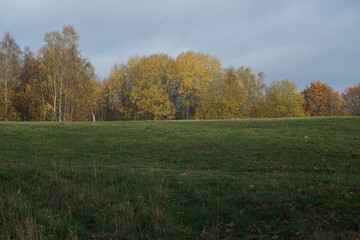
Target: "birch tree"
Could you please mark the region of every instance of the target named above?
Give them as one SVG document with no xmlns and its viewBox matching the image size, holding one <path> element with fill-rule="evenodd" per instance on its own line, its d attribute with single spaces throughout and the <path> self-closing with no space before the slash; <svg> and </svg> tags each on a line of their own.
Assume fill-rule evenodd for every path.
<svg viewBox="0 0 360 240">
<path fill-rule="evenodd" d="M 88 108 L 89 111 L 86 115 L 77 113 L 83 109 L 79 107 L 81 97 L 90 96 L 95 91 L 93 82 L 95 74 L 91 63 L 81 56 L 80 52 L 78 49 L 78 40 L 79 38 L 75 30 L 72 26 L 66 26 L 60 31 L 56 31 L 45 34 L 45 44 L 40 50 L 41 59 L 45 69 L 46 80 L 50 86 L 49 91 L 51 95 L 51 102 L 53 110 L 52 121 L 68 121 L 83 120 L 92 115 L 91 111 L 92 107 Z M 87 97 L 88 101 L 85 103 L 81 103 L 83 107 L 92 105 L 93 103 L 88 102 L 93 100 Z"/>
<path fill-rule="evenodd" d="M 354 85 L 356 86 L 346 88 L 344 94 L 343 92 L 342 96 L 344 100 L 344 105 L 348 113 L 349 114 L 355 116 L 360 116 L 360 84 Z"/>
<path fill-rule="evenodd" d="M 15 91 L 15 87 L 19 84 L 20 64 L 21 55 L 21 51 L 14 38 L 10 33 L 5 33 L 0 44 L 0 120 L 19 120 L 19 115 L 14 106 Z"/>
</svg>

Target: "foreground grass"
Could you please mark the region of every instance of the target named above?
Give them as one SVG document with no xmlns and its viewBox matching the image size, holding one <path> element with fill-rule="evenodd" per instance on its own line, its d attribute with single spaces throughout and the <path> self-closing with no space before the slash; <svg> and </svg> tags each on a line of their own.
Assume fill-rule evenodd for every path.
<svg viewBox="0 0 360 240">
<path fill-rule="evenodd" d="M 320 118 L 257 120 L 132 122 L 70 123 L 0 123 L 0 239 L 360 239 L 360 118 Z"/>
</svg>

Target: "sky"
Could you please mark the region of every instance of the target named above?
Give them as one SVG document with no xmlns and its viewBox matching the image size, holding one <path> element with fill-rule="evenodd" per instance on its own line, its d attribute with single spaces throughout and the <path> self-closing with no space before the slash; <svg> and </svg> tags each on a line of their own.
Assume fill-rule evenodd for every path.
<svg viewBox="0 0 360 240">
<path fill-rule="evenodd" d="M 73 25 L 80 37 L 79 45 L 82 55 L 91 61 L 98 76 L 102 79 L 107 77 L 115 63 L 124 64 L 131 56 L 165 53 L 175 58 L 181 52 L 194 51 L 209 54 L 218 58 L 222 62 L 222 68 L 248 66 L 256 73 L 264 71 L 266 84 L 276 80 L 287 79 L 297 84 L 299 91 L 310 85 L 311 81 L 320 81 L 328 84 L 340 92 L 346 88 L 360 83 L 360 0 L 178 0 L 0 0 L 0 34 L 11 33 L 22 48 L 28 46 L 33 51 L 37 51 L 44 43 L 44 33 L 60 30 L 66 25 Z"/>
</svg>

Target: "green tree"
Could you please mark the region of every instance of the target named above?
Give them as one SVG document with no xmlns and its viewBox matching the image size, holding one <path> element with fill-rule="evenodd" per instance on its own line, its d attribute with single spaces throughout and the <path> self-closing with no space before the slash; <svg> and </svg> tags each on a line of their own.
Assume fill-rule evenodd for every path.
<svg viewBox="0 0 360 240">
<path fill-rule="evenodd" d="M 272 81 L 270 85 L 266 90 L 266 94 L 260 108 L 260 116 L 263 117 L 277 118 L 286 117 L 301 117 L 306 116 L 303 107 L 305 102 L 303 97 L 297 90 L 296 85 L 288 80 L 281 81 Z"/>
<path fill-rule="evenodd" d="M 210 84 L 208 88 L 200 92 L 199 99 L 199 105 L 196 111 L 196 118 L 203 119 L 221 119 L 242 118 L 246 116 L 245 105 L 248 96 L 248 92 L 244 89 L 244 85 L 236 71 L 232 68 L 224 69 L 223 78 L 215 80 Z"/>
<path fill-rule="evenodd" d="M 253 73 L 251 69 L 243 66 L 238 68 L 235 72 L 236 78 L 238 78 L 242 83 L 244 91 L 247 93 L 247 96 L 244 107 L 244 115 L 251 118 L 259 116 L 259 105 L 263 100 L 266 87 L 265 83 L 263 81 L 265 74 L 261 72 L 257 74 Z"/>
</svg>

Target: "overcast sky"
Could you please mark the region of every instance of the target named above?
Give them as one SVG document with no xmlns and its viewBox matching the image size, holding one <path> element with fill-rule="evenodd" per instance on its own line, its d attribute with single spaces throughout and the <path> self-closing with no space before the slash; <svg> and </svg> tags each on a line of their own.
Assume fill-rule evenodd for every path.
<svg viewBox="0 0 360 240">
<path fill-rule="evenodd" d="M 296 84 L 300 90 L 309 85 L 311 81 L 318 80 L 329 84 L 340 92 L 345 88 L 360 83 L 360 0 L 151 0 L 0 0 L 0 33 L 2 37 L 7 30 L 11 32 L 21 47 L 29 46 L 34 52 L 44 44 L 43 36 L 47 32 L 59 30 L 65 25 L 73 25 L 80 36 L 80 49 L 84 57 L 88 58 L 94 66 L 99 77 L 106 78 L 115 63 L 126 63 L 129 57 L 137 55 L 147 55 L 155 53 L 166 53 L 174 57 L 185 51 L 196 51 L 216 56 L 221 62 L 223 67 L 248 66 L 256 72 L 265 72 L 265 81 L 288 79 Z"/>
</svg>

